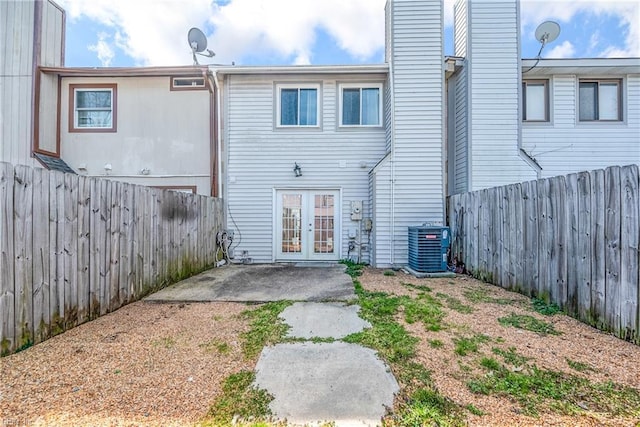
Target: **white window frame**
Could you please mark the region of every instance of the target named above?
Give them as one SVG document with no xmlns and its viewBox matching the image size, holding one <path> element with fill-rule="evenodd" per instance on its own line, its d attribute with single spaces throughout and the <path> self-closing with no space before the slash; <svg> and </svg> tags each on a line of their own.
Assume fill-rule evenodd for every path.
<svg viewBox="0 0 640 427">
<path fill-rule="evenodd" d="M 117 84 L 71 84 L 69 87 L 70 100 L 69 101 L 70 106 L 69 113 L 69 132 L 89 132 L 93 133 L 100 132 L 117 132 Z M 79 92 L 109 92 L 111 103 L 110 108 L 78 108 L 76 104 L 77 99 L 76 94 Z M 81 126 L 78 121 L 79 119 L 78 112 L 83 110 L 98 111 L 109 111 L 111 114 L 111 122 L 109 127 L 103 127 Z"/>
<path fill-rule="evenodd" d="M 624 90 L 623 79 L 619 78 L 578 78 L 577 85 L 577 92 L 576 119 L 579 124 L 595 123 L 620 123 L 624 122 Z M 580 85 L 583 83 L 597 83 L 597 91 L 596 96 L 598 97 L 600 93 L 600 83 L 615 83 L 618 87 L 617 93 L 618 117 L 615 119 L 600 119 L 600 107 L 598 102 L 596 102 L 596 118 L 592 120 L 582 120 L 580 117 Z"/>
<path fill-rule="evenodd" d="M 378 128 L 383 126 L 383 83 L 345 83 L 339 85 L 339 99 L 338 118 L 339 127 L 344 128 Z M 360 94 L 362 94 L 362 89 L 378 89 L 379 93 L 378 104 L 378 124 L 362 124 L 362 96 L 360 96 L 360 124 L 343 124 L 343 97 L 344 89 L 360 89 Z"/>
<path fill-rule="evenodd" d="M 526 123 L 545 123 L 550 122 L 550 84 L 549 80 L 545 79 L 524 79 L 522 82 L 522 121 Z M 530 119 L 526 117 L 526 111 L 527 89 L 528 84 L 535 85 L 544 85 L 544 119 Z"/>
<path fill-rule="evenodd" d="M 321 95 L 320 84 L 316 83 L 287 83 L 285 84 L 276 84 L 276 128 L 288 128 L 292 129 L 301 128 L 319 128 L 320 126 L 322 113 L 321 112 Z M 281 95 L 283 89 L 296 89 L 300 90 L 307 89 L 312 89 L 316 90 L 316 125 L 302 125 L 298 124 L 294 125 L 283 125 L 281 122 Z M 299 120 L 299 114 L 298 116 L 298 122 Z"/>
<path fill-rule="evenodd" d="M 193 76 L 187 77 L 181 76 L 183 77 L 171 77 L 171 90 L 177 91 L 184 90 L 202 90 L 206 89 L 206 84 L 204 76 Z M 179 82 L 185 82 L 190 84 L 176 84 Z"/>
</svg>

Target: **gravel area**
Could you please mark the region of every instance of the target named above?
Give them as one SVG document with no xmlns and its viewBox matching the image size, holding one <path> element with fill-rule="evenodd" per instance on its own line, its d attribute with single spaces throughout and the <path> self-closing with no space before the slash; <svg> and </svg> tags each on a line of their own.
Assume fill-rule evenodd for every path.
<svg viewBox="0 0 640 427">
<path fill-rule="evenodd" d="M 239 334 L 247 329 L 247 322 L 238 316 L 248 305 L 230 303 L 155 304 L 137 302 L 17 354 L 0 359 L 0 425 L 111 426 L 149 425 L 166 426 L 192 426 L 204 417 L 221 389 L 222 381 L 231 373 L 254 368 L 256 360 L 246 360 L 242 355 Z M 593 426 L 598 425 L 636 426 L 640 419 L 600 418 L 593 413 L 569 418 L 546 412 L 536 419 L 522 414 L 518 405 L 507 398 L 472 394 L 465 384 L 470 375 L 482 373 L 478 368 L 462 369 L 466 366 L 478 366 L 476 362 L 481 355 L 491 355 L 491 347 L 515 348 L 539 367 L 585 376 L 595 382 L 612 381 L 640 389 L 640 347 L 601 332 L 563 315 L 543 316 L 531 311 L 529 301 L 526 297 L 462 276 L 452 279 L 419 279 L 400 273 L 387 277 L 383 271 L 369 268 L 359 279 L 365 288 L 395 294 L 416 294 L 420 291 L 402 284 L 427 285 L 433 294 L 443 293 L 473 307 L 473 312 L 464 314 L 446 307 L 445 328 L 437 332 L 426 331 L 422 324 L 405 325 L 420 341 L 418 360 L 430 370 L 439 391 L 461 405 L 472 404 L 486 414 L 482 416 L 468 415 L 466 420 L 472 426 L 539 425 Z M 498 324 L 497 318 L 513 313 L 531 315 L 551 323 L 563 334 L 545 336 Z M 465 356 L 456 356 L 452 338 L 482 333 L 491 337 L 491 341 L 480 345 L 480 352 Z M 490 297 L 502 299 L 503 304 L 488 302 L 469 302 L 463 293 L 470 290 L 480 290 Z M 579 373 L 568 366 L 566 358 L 588 365 L 592 370 Z M 428 343 L 433 340 L 442 340 L 443 347 L 434 348 Z"/>
</svg>

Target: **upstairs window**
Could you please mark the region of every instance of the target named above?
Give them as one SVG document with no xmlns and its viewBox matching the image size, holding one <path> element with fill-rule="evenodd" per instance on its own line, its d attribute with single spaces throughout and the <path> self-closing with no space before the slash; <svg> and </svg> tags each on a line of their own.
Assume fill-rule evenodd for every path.
<svg viewBox="0 0 640 427">
<path fill-rule="evenodd" d="M 277 125 L 280 127 L 314 127 L 318 126 L 319 99 L 318 94 L 319 90 L 319 86 L 298 86 L 282 85 L 278 87 L 278 104 Z"/>
<path fill-rule="evenodd" d="M 523 88 L 523 121 L 530 122 L 545 122 L 549 121 L 549 88 L 547 80 L 526 80 L 522 82 Z"/>
<path fill-rule="evenodd" d="M 171 77 L 171 90 L 201 90 L 206 89 L 206 86 L 204 77 L 196 76 L 198 77 Z"/>
<path fill-rule="evenodd" d="M 579 85 L 579 121 L 622 121 L 622 106 L 621 99 L 622 85 L 620 80 L 580 80 Z"/>
<path fill-rule="evenodd" d="M 382 89 L 381 85 L 342 85 L 340 92 L 340 126 L 381 126 L 381 122 L 382 100 L 381 95 Z"/>
<path fill-rule="evenodd" d="M 116 132 L 116 110 L 117 88 L 116 84 L 109 84 L 73 85 L 70 85 L 70 97 L 71 101 L 69 117 L 69 132 Z"/>
</svg>

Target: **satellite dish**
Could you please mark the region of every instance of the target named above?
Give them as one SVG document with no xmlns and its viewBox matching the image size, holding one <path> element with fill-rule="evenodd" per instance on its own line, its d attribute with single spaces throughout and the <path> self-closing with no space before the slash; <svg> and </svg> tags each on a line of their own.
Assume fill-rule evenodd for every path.
<svg viewBox="0 0 640 427">
<path fill-rule="evenodd" d="M 550 42 L 552 42 L 559 36 L 560 32 L 560 27 L 558 23 L 551 21 L 546 21 L 538 26 L 535 32 L 535 37 L 543 46 Z"/>
<path fill-rule="evenodd" d="M 188 35 L 188 42 L 192 52 L 194 63 L 194 65 L 198 65 L 196 54 L 207 57 L 212 57 L 216 54 L 208 48 L 207 50 L 207 39 L 204 33 L 199 29 L 194 27 L 189 30 Z M 205 51 L 206 49 L 206 53 L 202 53 Z"/>
</svg>

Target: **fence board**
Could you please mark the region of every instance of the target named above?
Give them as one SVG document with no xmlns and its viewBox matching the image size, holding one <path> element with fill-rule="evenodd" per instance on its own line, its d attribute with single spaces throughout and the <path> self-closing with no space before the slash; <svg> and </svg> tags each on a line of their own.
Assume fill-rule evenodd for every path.
<svg viewBox="0 0 640 427">
<path fill-rule="evenodd" d="M 620 310 L 620 337 L 629 340 L 633 339 L 639 331 L 637 327 L 638 321 L 638 291 L 639 287 L 638 276 L 638 261 L 640 232 L 639 223 L 639 180 L 638 167 L 634 166 L 621 168 L 621 243 L 620 298 L 619 302 Z"/>
<path fill-rule="evenodd" d="M 577 309 L 578 319 L 584 322 L 592 324 L 591 314 L 590 316 L 591 301 L 592 259 L 592 240 L 593 220 L 591 212 L 592 207 L 591 192 L 591 181 L 589 173 L 583 172 L 578 174 L 577 179 L 577 195 L 578 209 L 577 219 L 578 223 L 577 228 L 577 239 L 574 257 L 576 263 Z"/>
<path fill-rule="evenodd" d="M 13 219 L 14 199 L 13 195 L 14 183 L 14 170 L 11 164 L 5 163 L 0 163 L 0 354 L 4 355 L 13 351 L 15 347 L 15 306 L 14 283 L 14 226 Z"/>
<path fill-rule="evenodd" d="M 610 167 L 605 170 L 605 239 L 606 243 L 605 254 L 605 264 L 606 271 L 605 280 L 605 293 L 606 317 L 607 323 L 615 330 L 619 328 L 621 320 L 620 303 L 621 270 L 620 243 L 620 214 L 621 210 L 620 189 L 620 167 Z"/>
<path fill-rule="evenodd" d="M 130 280 L 131 278 L 131 269 L 129 263 L 131 257 L 132 245 L 134 240 L 132 234 L 133 230 L 131 216 L 131 209 L 133 204 L 133 200 L 130 193 L 131 185 L 127 183 L 120 183 L 121 188 L 119 202 L 120 207 L 119 242 L 118 244 L 120 249 L 119 256 L 119 296 L 118 307 L 128 303 L 132 292 Z"/>
<path fill-rule="evenodd" d="M 606 324 L 606 319 L 605 315 L 606 307 L 606 265 L 605 254 L 606 250 L 605 227 L 605 170 L 597 170 L 593 172 L 591 184 L 592 194 L 592 241 L 593 247 L 592 252 L 593 256 L 592 261 L 592 282 L 591 295 L 592 303 L 591 316 L 595 325 L 599 328 L 604 328 Z"/>
<path fill-rule="evenodd" d="M 90 252 L 90 245 L 89 241 L 90 231 L 91 191 L 89 178 L 82 176 L 78 178 L 77 205 L 77 265 L 77 320 L 78 324 L 86 322 L 89 318 L 90 308 L 90 278 L 89 274 Z"/>
<path fill-rule="evenodd" d="M 34 332 L 33 327 L 33 267 L 32 258 L 33 248 L 32 244 L 33 182 L 33 169 L 21 165 L 15 167 L 14 206 L 14 252 L 15 258 L 14 262 L 15 276 L 14 280 L 15 310 L 15 347 L 19 349 L 32 345 Z"/>
<path fill-rule="evenodd" d="M 555 276 L 555 283 L 551 282 L 552 290 L 556 290 L 557 294 L 553 300 L 561 307 L 565 308 L 567 301 L 567 232 L 565 211 L 566 203 L 566 190 L 565 177 L 562 176 L 552 179 L 553 199 L 552 197 L 553 213 L 553 222 L 555 241 L 553 244 L 555 248 L 555 256 L 552 263 L 556 267 Z"/>
<path fill-rule="evenodd" d="M 537 181 L 530 181 L 522 184 L 523 210 L 523 251 L 524 255 L 523 268 L 523 294 L 530 296 L 538 293 L 538 237 L 539 239 L 538 230 Z"/>
<path fill-rule="evenodd" d="M 118 308 L 120 299 L 119 295 L 120 261 L 120 216 L 121 212 L 120 199 L 122 184 L 121 182 L 113 181 L 111 187 L 110 234 L 108 238 L 110 239 L 109 272 L 109 280 L 110 296 L 108 304 L 109 306 L 108 310 L 113 311 Z"/>
<path fill-rule="evenodd" d="M 579 211 L 578 198 L 578 174 L 570 174 L 565 177 L 566 194 L 564 228 L 566 231 L 567 253 L 572 254 L 577 254 L 578 246 L 578 215 Z M 570 312 L 576 312 L 578 305 L 578 280 L 581 261 L 577 256 L 569 256 L 567 260 L 566 287 L 567 291 L 566 306 L 566 310 Z"/>
<path fill-rule="evenodd" d="M 55 335 L 65 331 L 65 292 L 64 269 L 64 238 L 66 225 L 64 208 L 65 192 L 64 174 L 60 172 L 56 172 L 51 176 L 50 187 L 53 186 L 53 191 L 50 198 L 51 210 L 55 210 L 55 222 L 49 224 L 57 230 L 52 235 L 50 250 L 55 262 L 55 269 L 51 268 L 55 275 L 52 284 L 55 284 L 50 289 L 50 303 L 52 306 L 52 334 Z"/>
<path fill-rule="evenodd" d="M 50 309 L 50 277 L 49 244 L 50 235 L 49 224 L 49 175 L 46 170 L 38 168 L 33 170 L 33 279 L 33 303 L 34 343 L 42 342 L 50 336 L 50 324 L 51 320 Z"/>
<path fill-rule="evenodd" d="M 64 174 L 64 222 L 65 220 L 63 259 L 64 259 L 64 313 L 65 329 L 69 329 L 77 325 L 77 303 L 78 299 L 77 290 L 77 279 L 78 267 L 77 258 L 78 232 L 78 200 L 77 196 L 78 186 L 78 176 L 71 174 Z"/>
<path fill-rule="evenodd" d="M 100 297 L 100 315 L 107 314 L 109 307 L 109 303 L 111 299 L 110 284 L 111 284 L 110 277 L 111 237 L 111 190 L 112 182 L 108 180 L 101 181 L 100 198 L 100 225 L 98 231 L 99 244 L 102 246 L 103 250 L 100 256 L 100 277 L 99 281 Z"/>
</svg>

